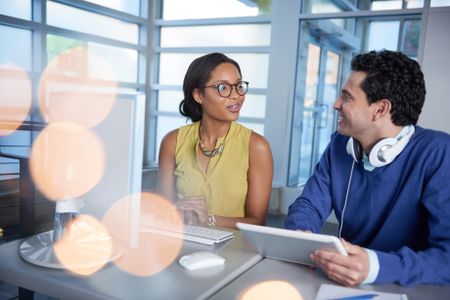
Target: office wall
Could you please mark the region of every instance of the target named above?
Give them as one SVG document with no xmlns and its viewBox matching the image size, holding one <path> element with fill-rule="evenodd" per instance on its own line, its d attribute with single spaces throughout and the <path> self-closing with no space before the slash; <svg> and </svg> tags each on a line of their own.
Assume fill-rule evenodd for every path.
<svg viewBox="0 0 450 300">
<path fill-rule="evenodd" d="M 424 51 L 422 66 L 425 77 L 427 90 L 427 95 L 422 114 L 419 120 L 419 125 L 426 127 L 444 131 L 450 134 L 450 120 L 449 116 L 450 110 L 450 36 L 449 32 L 450 24 L 450 8 L 441 8 L 439 11 L 430 9 L 426 27 L 426 33 Z"/>
</svg>

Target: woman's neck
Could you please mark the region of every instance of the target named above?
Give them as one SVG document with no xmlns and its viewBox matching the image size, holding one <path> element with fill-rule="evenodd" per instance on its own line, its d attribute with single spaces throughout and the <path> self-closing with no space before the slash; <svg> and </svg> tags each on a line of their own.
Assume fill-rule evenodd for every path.
<svg viewBox="0 0 450 300">
<path fill-rule="evenodd" d="M 219 139 L 227 135 L 231 125 L 231 122 L 213 122 L 206 120 L 202 120 L 200 123 L 199 132 L 200 138 L 204 145 L 209 148 L 209 146 L 214 147 L 218 139 Z"/>
</svg>

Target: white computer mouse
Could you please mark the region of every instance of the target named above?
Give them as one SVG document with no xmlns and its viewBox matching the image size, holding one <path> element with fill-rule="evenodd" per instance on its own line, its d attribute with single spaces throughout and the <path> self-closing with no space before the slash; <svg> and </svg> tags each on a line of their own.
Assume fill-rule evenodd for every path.
<svg viewBox="0 0 450 300">
<path fill-rule="evenodd" d="M 194 252 L 190 254 L 182 256 L 179 260 L 180 265 L 189 270 L 194 270 L 216 266 L 222 265 L 225 263 L 225 259 L 219 255 L 212 252 L 204 251 L 197 251 L 199 252 Z"/>
</svg>

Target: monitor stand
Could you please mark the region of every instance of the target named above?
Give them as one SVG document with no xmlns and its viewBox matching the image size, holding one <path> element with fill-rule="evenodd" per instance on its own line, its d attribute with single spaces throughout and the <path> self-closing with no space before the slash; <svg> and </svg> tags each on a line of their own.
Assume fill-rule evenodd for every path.
<svg viewBox="0 0 450 300">
<path fill-rule="evenodd" d="M 88 268 L 106 264 L 120 257 L 124 253 L 124 249 L 117 244 L 113 244 L 113 249 L 112 254 L 106 259 L 101 254 L 103 253 L 102 249 L 98 249 L 100 255 L 95 255 L 95 242 L 85 243 L 74 243 L 76 248 L 71 250 L 75 256 L 78 253 L 86 257 L 85 253 L 89 250 L 90 258 L 84 261 L 70 264 L 62 264 L 58 259 L 54 250 L 53 243 L 53 230 L 34 235 L 22 241 L 19 247 L 19 254 L 22 259 L 33 264 L 49 268 L 60 269 L 73 269 Z"/>
<path fill-rule="evenodd" d="M 120 257 L 124 253 L 124 248 L 117 244 L 109 235 L 99 232 L 85 220 L 77 219 L 79 215 L 79 210 L 83 205 L 81 200 L 72 198 L 62 201 L 58 201 L 56 205 L 54 228 L 53 230 L 34 235 L 22 241 L 19 247 L 19 254 L 21 258 L 33 264 L 49 268 L 74 270 L 78 269 L 99 267 Z M 58 259 L 54 244 L 61 242 L 64 250 L 70 253 L 62 253 L 66 257 L 70 257 L 70 259 L 63 259 L 63 263 Z"/>
</svg>

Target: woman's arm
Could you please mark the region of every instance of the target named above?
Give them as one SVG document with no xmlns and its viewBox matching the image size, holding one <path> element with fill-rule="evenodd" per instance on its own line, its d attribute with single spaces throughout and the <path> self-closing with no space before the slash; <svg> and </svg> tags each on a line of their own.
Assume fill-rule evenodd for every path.
<svg viewBox="0 0 450 300">
<path fill-rule="evenodd" d="M 246 202 L 246 217 L 242 218 L 236 218 L 216 216 L 217 225 L 224 227 L 235 228 L 236 222 L 242 222 L 246 223 L 264 225 L 266 217 L 272 187 L 273 169 L 273 160 L 270 146 L 264 137 L 256 133 L 252 132 L 250 139 L 249 150 L 248 190 Z"/>
<path fill-rule="evenodd" d="M 206 201 L 203 197 L 185 197 L 177 193 L 176 184 L 176 179 L 174 175 L 174 171 L 176 167 L 175 156 L 178 130 L 175 130 L 168 133 L 163 139 L 161 143 L 159 155 L 158 187 L 158 191 L 160 195 L 174 202 L 179 211 L 180 214 L 186 224 L 193 224 L 199 222 L 203 224 L 207 224 L 208 220 Z M 196 215 L 187 215 L 186 212 L 196 213 Z"/>
<path fill-rule="evenodd" d="M 178 129 L 176 129 L 168 133 L 163 139 L 161 143 L 159 154 L 158 167 L 158 185 L 157 183 L 158 192 L 160 195 L 174 202 L 177 198 L 174 172 L 175 168 L 175 158 L 176 144 Z"/>
</svg>

